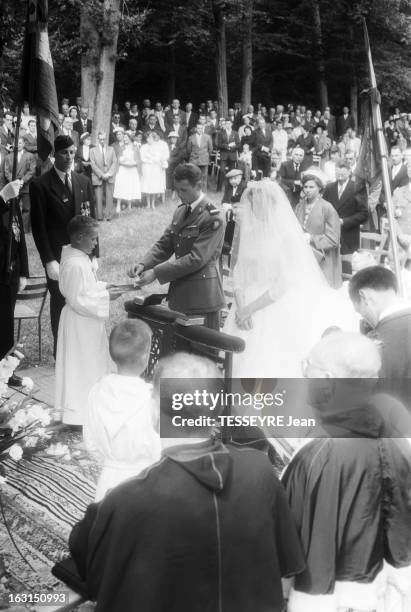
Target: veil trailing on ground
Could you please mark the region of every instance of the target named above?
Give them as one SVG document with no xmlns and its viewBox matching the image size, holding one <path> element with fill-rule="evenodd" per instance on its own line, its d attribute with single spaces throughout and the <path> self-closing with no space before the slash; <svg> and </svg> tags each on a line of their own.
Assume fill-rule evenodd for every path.
<svg viewBox="0 0 411 612">
<path fill-rule="evenodd" d="M 307 291 L 311 294 L 328 287 L 327 281 L 319 267 L 300 225 L 282 188 L 272 181 L 264 180 L 249 183 L 241 198 L 239 217 L 233 241 L 231 269 L 234 289 L 240 290 L 254 284 L 258 284 L 267 288 L 275 299 L 287 291 Z"/>
</svg>

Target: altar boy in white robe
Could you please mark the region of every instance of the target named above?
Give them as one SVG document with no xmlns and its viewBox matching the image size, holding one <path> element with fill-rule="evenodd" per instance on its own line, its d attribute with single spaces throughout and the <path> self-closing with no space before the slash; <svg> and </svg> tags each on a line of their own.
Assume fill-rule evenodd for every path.
<svg viewBox="0 0 411 612">
<path fill-rule="evenodd" d="M 105 321 L 109 316 L 109 302 L 121 294 L 117 291 L 109 288 L 106 282 L 97 281 L 94 263 L 89 259 L 98 239 L 98 222 L 91 217 L 79 215 L 72 218 L 68 225 L 70 244 L 63 247 L 60 266 L 59 288 L 66 301 L 59 323 L 56 362 L 56 384 L 55 407 L 62 415 L 63 423 L 73 426 L 82 426 L 88 395 L 92 386 L 103 376 L 114 369 L 108 350 L 108 341 L 105 328 Z"/>
<path fill-rule="evenodd" d="M 142 372 L 146 369 L 150 353 L 151 343 L 151 331 L 147 324 L 139 320 L 126 319 L 111 330 L 109 345 L 111 357 L 117 366 L 117 373 L 105 376 L 93 386 L 89 396 L 83 433 L 85 446 L 102 465 L 102 470 L 97 486 L 95 501 L 100 501 L 108 490 L 128 479 L 136 476 L 143 470 L 159 460 L 161 451 L 158 423 L 159 417 L 158 409 L 152 398 L 152 385 L 144 381 L 141 377 Z"/>
</svg>

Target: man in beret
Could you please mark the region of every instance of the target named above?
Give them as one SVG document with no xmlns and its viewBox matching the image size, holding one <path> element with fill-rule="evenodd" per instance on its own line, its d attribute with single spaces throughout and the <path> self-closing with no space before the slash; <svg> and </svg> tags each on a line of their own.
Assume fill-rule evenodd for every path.
<svg viewBox="0 0 411 612">
<path fill-rule="evenodd" d="M 67 225 L 73 216 L 80 214 L 95 216 L 94 196 L 90 180 L 85 176 L 71 171 L 75 152 L 74 142 L 69 135 L 58 135 L 54 143 L 54 165 L 50 170 L 31 182 L 30 189 L 32 231 L 34 240 L 46 273 L 48 287 L 50 294 L 50 314 L 54 343 L 54 355 L 56 350 L 57 336 L 60 314 L 65 302 L 64 298 L 60 292 L 58 283 L 59 273 L 59 264 L 63 245 L 70 243 L 67 231 Z"/>
</svg>

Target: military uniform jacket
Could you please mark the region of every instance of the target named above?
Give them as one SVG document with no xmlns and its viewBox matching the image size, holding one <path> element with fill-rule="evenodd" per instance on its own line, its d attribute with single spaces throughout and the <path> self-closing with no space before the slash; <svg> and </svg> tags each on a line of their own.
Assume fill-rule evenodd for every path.
<svg viewBox="0 0 411 612">
<path fill-rule="evenodd" d="M 186 207 L 182 205 L 175 212 L 171 223 L 162 236 L 141 261 L 146 269 L 153 269 L 157 278 L 161 284 L 170 283 L 169 292 L 169 305 L 171 309 L 188 314 L 215 312 L 221 309 L 225 304 L 222 282 L 219 267 L 219 260 L 224 242 L 225 224 L 223 214 L 204 197 L 185 220 Z M 168 261 L 174 253 L 176 260 Z"/>
</svg>

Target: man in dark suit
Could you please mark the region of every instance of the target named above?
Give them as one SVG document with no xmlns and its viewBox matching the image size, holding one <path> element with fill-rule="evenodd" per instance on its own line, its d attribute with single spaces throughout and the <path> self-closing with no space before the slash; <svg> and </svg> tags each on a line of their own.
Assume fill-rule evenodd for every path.
<svg viewBox="0 0 411 612">
<path fill-rule="evenodd" d="M 237 160 L 237 154 L 240 144 L 238 133 L 232 129 L 232 122 L 228 118 L 224 123 L 224 128 L 218 134 L 216 143 L 220 154 L 220 161 L 221 165 L 217 183 L 217 191 L 221 190 L 226 173 L 226 172 L 231 170 L 236 166 Z"/>
<path fill-rule="evenodd" d="M 22 218 L 19 206 L 9 201 L 18 197 L 21 184 L 21 180 L 14 180 L 0 190 L 0 320 L 1 324 L 0 343 L 0 361 L 14 345 L 14 309 L 18 291 L 24 290 L 29 273 L 27 252 Z M 21 385 L 21 379 L 12 377 L 8 382 L 13 385 Z"/>
<path fill-rule="evenodd" d="M 174 185 L 174 171 L 176 167 L 186 159 L 187 153 L 186 143 L 181 142 L 177 132 L 170 132 L 168 135 L 168 142 L 169 154 L 168 167 L 166 171 L 166 188 L 171 191 L 171 196 L 173 200 L 175 196 Z"/>
<path fill-rule="evenodd" d="M 202 177 L 200 169 L 192 164 L 181 164 L 175 170 L 174 181 L 177 192 L 183 203 L 174 213 L 172 222 L 162 236 L 129 273 L 133 276 L 138 276 L 137 286 L 141 287 L 151 283 L 157 279 L 162 284 L 170 283 L 168 298 L 170 308 L 181 313 L 205 316 L 205 326 L 216 330 L 220 329 L 220 311 L 225 305 L 224 295 L 219 266 L 219 261 L 223 245 L 225 228 L 223 214 L 210 202 L 202 191 Z M 174 253 L 176 260 L 169 261 Z"/>
<path fill-rule="evenodd" d="M 392 196 L 396 189 L 409 185 L 409 180 L 407 170 L 407 165 L 403 163 L 403 155 L 401 149 L 395 146 L 391 150 L 391 166 L 389 171 L 391 194 Z M 381 224 L 381 218 L 386 214 L 385 197 L 384 189 L 381 189 L 381 193 L 379 199 L 376 209 L 378 217 L 379 225 Z"/>
<path fill-rule="evenodd" d="M 185 146 L 187 142 L 188 132 L 187 133 L 187 128 L 186 126 L 181 124 L 181 120 L 179 115 L 174 115 L 173 120 L 172 129 L 167 132 L 167 136 L 168 136 L 170 132 L 174 132 L 178 134 L 179 142 L 183 144 Z"/>
<path fill-rule="evenodd" d="M 329 109 L 327 108 L 324 112 L 323 116 L 322 121 L 324 128 L 327 132 L 327 134 L 333 144 L 337 139 L 337 134 L 335 118 L 331 114 Z"/>
<path fill-rule="evenodd" d="M 88 117 L 88 108 L 82 107 L 80 111 L 80 119 L 73 124 L 73 129 L 79 134 L 79 138 L 83 133 L 87 132 L 91 134 L 92 130 L 92 121 Z"/>
<path fill-rule="evenodd" d="M 192 134 L 194 131 L 198 120 L 198 116 L 197 114 L 193 112 L 193 106 L 191 102 L 190 102 L 186 104 L 186 124 L 188 136 Z"/>
<path fill-rule="evenodd" d="M 361 192 L 356 192 L 353 182 L 350 179 L 351 171 L 348 163 L 343 160 L 339 160 L 336 164 L 336 181 L 327 185 L 323 194 L 323 198 L 332 204 L 338 213 L 341 223 L 341 233 L 340 242 L 342 255 L 351 254 L 360 248 L 360 225 L 364 223 L 368 217 L 368 208 L 366 200 Z"/>
<path fill-rule="evenodd" d="M 226 210 L 226 226 L 223 249 L 222 253 L 225 255 L 230 255 L 231 251 L 235 227 L 235 217 L 232 205 L 239 203 L 242 195 L 246 187 L 246 183 L 243 179 L 243 171 L 240 169 L 231 169 L 226 175 L 226 184 L 222 200 L 222 206 L 223 210 Z"/>
<path fill-rule="evenodd" d="M 171 131 L 174 122 L 174 118 L 177 114 L 180 118 L 181 125 L 186 125 L 186 117 L 185 112 L 180 109 L 180 101 L 177 99 L 173 99 L 170 110 L 166 111 L 164 119 L 167 132 Z"/>
<path fill-rule="evenodd" d="M 51 324 L 54 340 L 54 355 L 56 350 L 57 337 L 60 314 L 65 302 L 58 285 L 59 269 L 62 247 L 70 242 L 66 226 L 73 216 L 80 214 L 95 216 L 94 196 L 90 180 L 83 175 L 71 171 L 75 153 L 74 141 L 69 137 L 64 135 L 58 135 L 54 143 L 54 166 L 40 177 L 33 180 L 30 185 L 31 215 L 33 237 L 43 265 L 46 272 L 48 288 L 50 292 L 50 310 Z"/>
<path fill-rule="evenodd" d="M 359 271 L 351 279 L 349 285 L 349 294 L 355 309 L 371 327 L 370 336 L 380 341 L 382 366 L 379 375 L 380 380 L 378 388 L 382 392 L 389 393 L 401 400 L 411 412 L 411 309 L 407 303 L 402 300 L 398 294 L 398 280 L 392 271 L 382 266 L 370 266 Z"/>
<path fill-rule="evenodd" d="M 313 158 L 313 154 L 315 151 L 315 142 L 314 138 L 313 133 L 308 131 L 305 127 L 302 127 L 302 132 L 297 139 L 296 144 L 303 149 L 305 156 L 306 162 L 311 165 Z"/>
<path fill-rule="evenodd" d="M 210 162 L 210 158 L 213 148 L 211 137 L 207 134 L 204 133 L 203 125 L 199 124 L 196 127 L 196 133 L 189 137 L 187 143 L 187 154 L 189 163 L 198 166 L 202 175 L 202 190 L 205 194 L 207 190 L 207 185 L 208 167 Z"/>
<path fill-rule="evenodd" d="M 5 155 L 11 152 L 13 145 L 14 141 L 13 122 L 13 118 L 12 113 L 6 112 L 4 116 L 2 125 L 0 125 L 0 148 Z"/>
<path fill-rule="evenodd" d="M 349 108 L 345 106 L 343 109 L 343 114 L 338 118 L 337 125 L 337 136 L 340 138 L 346 133 L 349 128 L 355 129 L 355 123 L 354 119 L 350 113 Z"/>
<path fill-rule="evenodd" d="M 18 140 L 17 166 L 15 179 L 20 180 L 21 187 L 19 195 L 20 199 L 23 218 L 24 231 L 26 233 L 30 232 L 31 227 L 30 218 L 30 205 L 29 186 L 31 181 L 35 175 L 37 162 L 36 157 L 32 154 L 24 150 L 24 140 L 22 136 Z M 6 181 L 10 183 L 13 179 L 13 152 L 6 157 L 4 170 Z"/>
<path fill-rule="evenodd" d="M 301 178 L 304 171 L 309 165 L 304 158 L 304 151 L 299 147 L 295 147 L 292 152 L 292 159 L 281 164 L 279 171 L 280 183 L 286 193 L 292 207 L 294 209 L 299 202 L 302 185 Z"/>
<path fill-rule="evenodd" d="M 398 147 L 392 147 L 390 156 L 391 158 L 390 176 L 390 180 L 391 194 L 398 188 L 403 186 L 408 185 L 409 181 L 407 170 L 407 166 L 403 162 L 403 157 L 401 149 Z"/>
<path fill-rule="evenodd" d="M 258 118 L 257 127 L 253 135 L 253 141 L 252 156 L 253 168 L 257 173 L 260 171 L 263 177 L 269 177 L 271 168 L 271 152 L 273 144 L 273 139 L 271 126 L 267 125 L 264 118 Z"/>
</svg>

